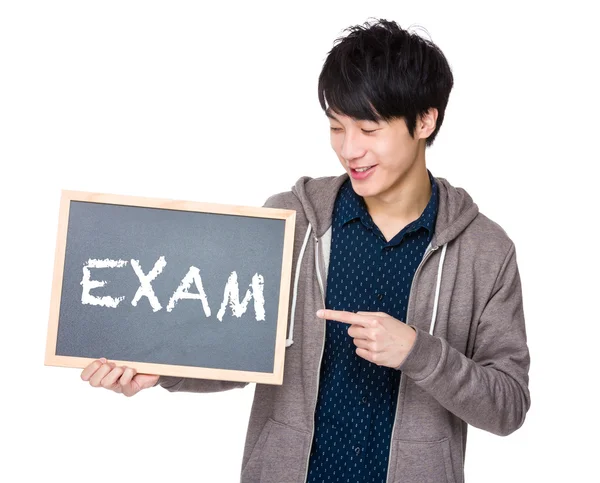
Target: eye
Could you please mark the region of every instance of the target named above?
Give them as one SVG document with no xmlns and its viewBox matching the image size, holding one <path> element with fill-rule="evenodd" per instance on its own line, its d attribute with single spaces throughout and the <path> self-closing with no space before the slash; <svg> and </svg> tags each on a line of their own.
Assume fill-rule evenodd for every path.
<svg viewBox="0 0 600 483">
<path fill-rule="evenodd" d="M 363 133 L 368 134 L 369 134 L 373 133 L 377 131 L 377 129 L 371 130 L 362 129 Z"/>
<path fill-rule="evenodd" d="M 331 126 L 330 129 L 333 132 L 339 132 L 343 129 L 340 128 Z"/>
</svg>

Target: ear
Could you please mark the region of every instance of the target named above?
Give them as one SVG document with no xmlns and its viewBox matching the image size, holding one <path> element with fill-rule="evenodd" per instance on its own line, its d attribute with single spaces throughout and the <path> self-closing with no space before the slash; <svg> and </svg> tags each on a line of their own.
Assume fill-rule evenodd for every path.
<svg viewBox="0 0 600 483">
<path fill-rule="evenodd" d="M 435 108 L 429 108 L 429 110 L 419 118 L 418 117 L 417 123 L 418 139 L 424 138 L 422 139 L 428 138 L 435 129 L 437 121 L 438 114 L 438 110 Z"/>
</svg>

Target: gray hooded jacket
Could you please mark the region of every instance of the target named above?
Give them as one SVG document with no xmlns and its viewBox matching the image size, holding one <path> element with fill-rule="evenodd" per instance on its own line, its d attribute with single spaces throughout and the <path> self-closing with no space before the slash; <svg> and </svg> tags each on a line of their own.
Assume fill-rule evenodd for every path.
<svg viewBox="0 0 600 483">
<path fill-rule="evenodd" d="M 522 425 L 530 405 L 528 385 L 529 353 L 527 348 L 521 285 L 514 244 L 501 227 L 481 213 L 466 190 L 452 186 L 444 178 L 435 178 L 439 191 L 439 203 L 434 235 L 414 276 L 408 302 L 406 323 L 414 327 L 417 334 L 414 346 L 399 368 L 402 372 L 389 458 L 387 483 L 452 483 L 464 481 L 464 463 L 468 424 L 501 435 L 508 435 Z M 306 480 L 314 427 L 314 413 L 318 395 L 320 368 L 325 338 L 325 323 L 315 315 L 317 310 L 324 307 L 331 236 L 333 206 L 339 189 L 348 176 L 299 179 L 291 191 L 271 196 L 264 206 L 295 210 L 297 214 L 293 258 L 292 289 L 284 377 L 282 386 L 257 384 L 247 434 L 241 472 L 242 483 L 300 483 Z M 160 376 L 159 384 L 170 391 L 214 392 L 245 386 L 246 383 Z"/>
</svg>

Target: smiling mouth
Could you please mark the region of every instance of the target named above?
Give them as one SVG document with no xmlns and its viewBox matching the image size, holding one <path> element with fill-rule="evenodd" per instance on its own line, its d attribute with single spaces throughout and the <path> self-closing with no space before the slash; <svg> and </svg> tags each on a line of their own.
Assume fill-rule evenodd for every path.
<svg viewBox="0 0 600 483">
<path fill-rule="evenodd" d="M 368 166 L 357 168 L 351 168 L 352 171 L 359 173 L 363 173 L 369 170 L 375 166 L 376 165 L 370 165 L 372 166 Z"/>
<path fill-rule="evenodd" d="M 372 173 L 378 165 L 370 165 L 372 166 L 367 166 L 356 168 L 351 168 L 350 173 L 351 178 L 355 180 L 364 180 L 370 177 Z"/>
</svg>

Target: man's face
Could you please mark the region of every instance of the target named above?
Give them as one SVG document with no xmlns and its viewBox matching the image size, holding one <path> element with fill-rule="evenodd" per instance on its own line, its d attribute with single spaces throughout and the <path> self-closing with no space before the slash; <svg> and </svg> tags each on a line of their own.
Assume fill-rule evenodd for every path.
<svg viewBox="0 0 600 483">
<path fill-rule="evenodd" d="M 402 184 L 409 178 L 409 174 L 421 157 L 424 163 L 424 149 L 425 139 L 420 138 L 421 134 L 418 128 L 413 139 L 410 135 L 404 119 L 395 119 L 389 122 L 383 121 L 375 122 L 355 119 L 330 111 L 326 114 L 330 121 L 330 133 L 331 145 L 342 165 L 351 178 L 353 189 L 358 195 L 366 198 L 373 197 L 385 201 L 394 201 L 398 190 L 402 190 Z M 362 168 L 369 168 L 365 172 Z"/>
</svg>

